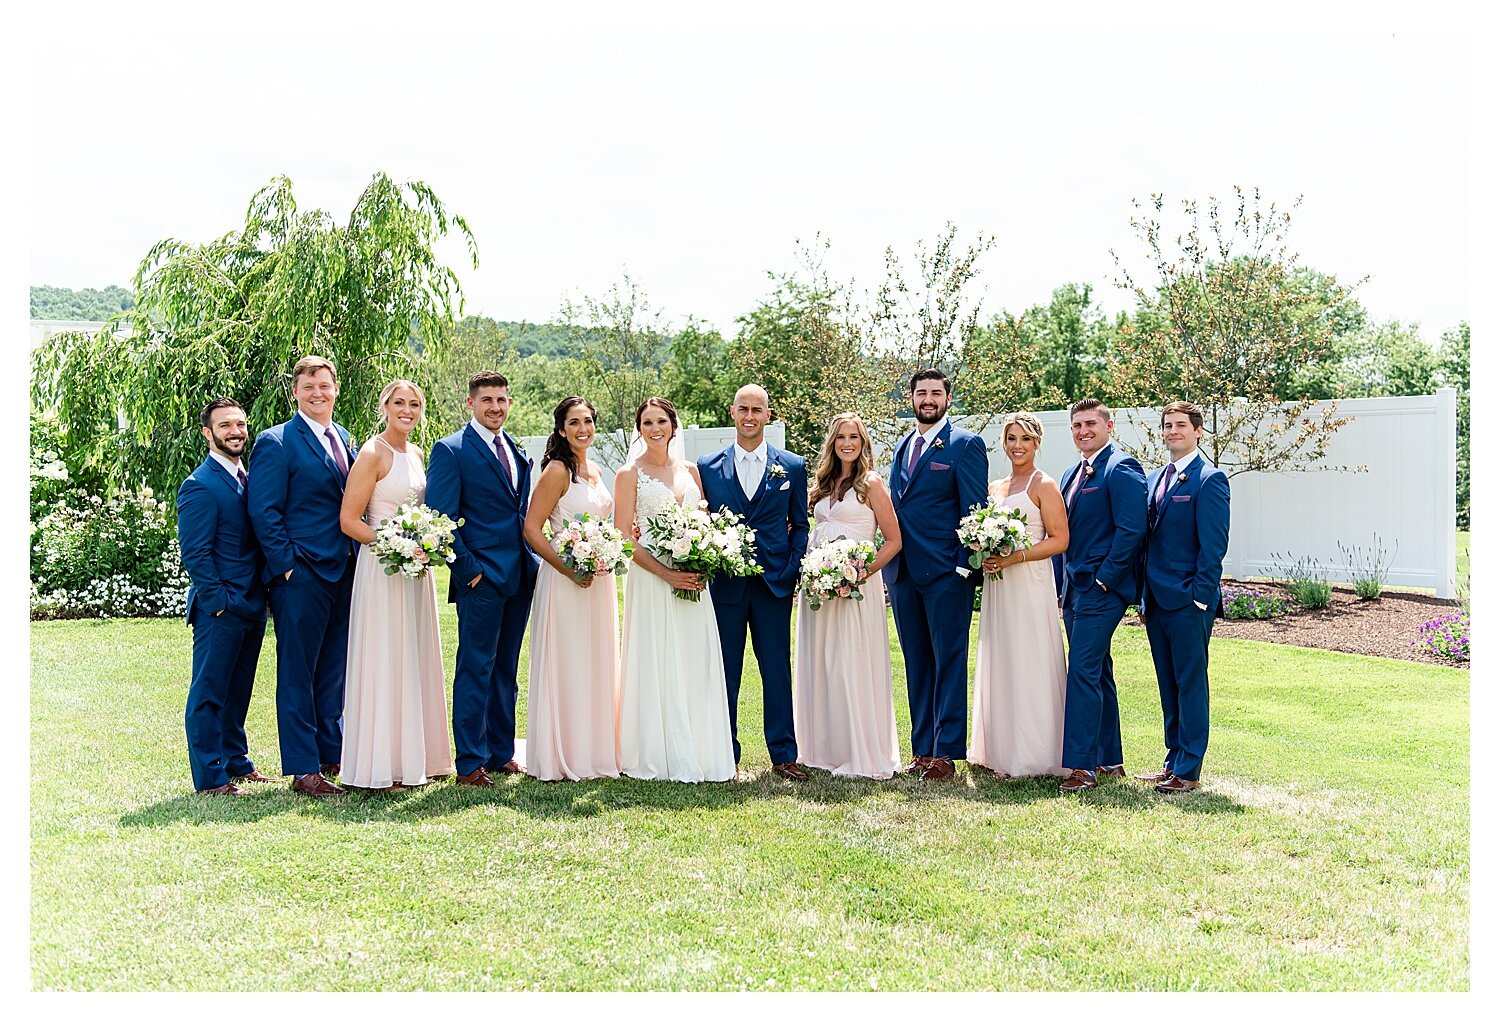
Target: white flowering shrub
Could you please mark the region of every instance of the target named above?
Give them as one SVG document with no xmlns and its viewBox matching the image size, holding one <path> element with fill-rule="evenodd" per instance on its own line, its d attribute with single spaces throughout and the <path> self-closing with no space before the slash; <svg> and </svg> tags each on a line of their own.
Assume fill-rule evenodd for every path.
<svg viewBox="0 0 1500 1022">
<path fill-rule="evenodd" d="M 31 564 L 31 617 L 46 618 L 175 616 L 184 613 L 189 580 L 182 567 L 175 532 L 174 509 L 166 502 L 157 500 L 148 488 L 107 500 L 95 494 L 64 493 L 33 526 Z"/>
</svg>

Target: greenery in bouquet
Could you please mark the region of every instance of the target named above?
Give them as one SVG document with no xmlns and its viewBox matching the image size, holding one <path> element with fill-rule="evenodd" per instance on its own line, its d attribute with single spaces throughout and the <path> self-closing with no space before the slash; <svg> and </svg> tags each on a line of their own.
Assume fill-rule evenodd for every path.
<svg viewBox="0 0 1500 1022">
<path fill-rule="evenodd" d="M 807 598 L 810 609 L 816 611 L 825 603 L 838 599 L 864 600 L 861 588 L 876 557 L 876 547 L 872 542 L 851 540 L 841 536 L 806 553 L 800 569 L 799 587 Z"/>
<path fill-rule="evenodd" d="M 1002 507 L 992 500 L 982 505 L 974 505 L 968 515 L 961 519 L 957 531 L 960 541 L 969 551 L 969 567 L 980 569 L 984 560 L 991 556 L 1006 557 L 1033 544 L 1027 529 L 1025 512 L 1016 507 Z M 994 572 L 995 578 L 1004 577 L 1002 572 Z"/>
<path fill-rule="evenodd" d="M 385 567 L 385 575 L 398 574 L 408 578 L 420 578 L 426 575 L 433 563 L 440 561 L 451 563 L 454 559 L 453 534 L 464 522 L 463 518 L 455 521 L 416 500 L 413 492 L 392 518 L 381 522 L 375 530 L 376 538 L 370 548 Z"/>
<path fill-rule="evenodd" d="M 564 562 L 579 579 L 591 574 L 624 574 L 634 551 L 634 544 L 607 520 L 595 520 L 586 511 L 576 518 L 565 522 L 561 529 L 554 531 L 549 523 L 543 524 L 543 533 Z"/>
<path fill-rule="evenodd" d="M 696 506 L 686 507 L 672 502 L 644 522 L 643 541 L 650 552 L 665 564 L 677 570 L 702 574 L 706 581 L 720 574 L 737 577 L 761 574 L 764 569 L 755 562 L 754 531 L 745 526 L 739 516 L 727 510 L 709 513 L 707 502 L 700 500 Z M 696 602 L 702 598 L 699 590 L 673 589 L 674 595 L 681 599 Z"/>
</svg>

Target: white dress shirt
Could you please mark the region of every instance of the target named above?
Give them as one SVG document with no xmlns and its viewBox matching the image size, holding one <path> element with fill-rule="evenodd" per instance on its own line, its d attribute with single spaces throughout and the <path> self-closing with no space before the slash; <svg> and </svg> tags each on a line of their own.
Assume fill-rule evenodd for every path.
<svg viewBox="0 0 1500 1022">
<path fill-rule="evenodd" d="M 518 488 L 518 470 L 516 453 L 507 446 L 508 459 L 501 459 L 494 443 L 497 434 L 480 423 L 476 418 L 471 418 L 470 423 L 478 434 L 484 439 L 492 456 L 496 457 L 503 469 L 508 466 L 508 474 L 513 486 Z"/>
<path fill-rule="evenodd" d="M 767 454 L 767 444 L 763 438 L 761 442 L 755 449 L 747 451 L 738 443 L 734 443 L 735 471 L 740 486 L 747 499 L 753 497 L 760 487 L 766 466 Z"/>
</svg>

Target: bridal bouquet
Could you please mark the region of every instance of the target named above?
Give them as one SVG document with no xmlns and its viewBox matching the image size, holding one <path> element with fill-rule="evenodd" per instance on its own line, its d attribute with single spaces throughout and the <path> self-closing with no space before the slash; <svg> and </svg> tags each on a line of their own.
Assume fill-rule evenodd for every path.
<svg viewBox="0 0 1500 1022">
<path fill-rule="evenodd" d="M 810 609 L 816 611 L 826 602 L 836 599 L 864 600 L 860 587 L 869 568 L 876 559 L 876 547 L 868 541 L 855 541 L 841 536 L 810 551 L 804 557 L 800 571 L 799 587 L 807 597 Z"/>
<path fill-rule="evenodd" d="M 564 562 L 579 580 L 590 574 L 624 574 L 634 549 L 633 543 L 608 521 L 593 519 L 586 511 L 576 519 L 565 522 L 562 528 L 554 532 L 549 522 L 543 524 L 543 533 Z"/>
<path fill-rule="evenodd" d="M 709 513 L 706 501 L 699 501 L 695 507 L 685 507 L 673 502 L 645 520 L 643 542 L 657 558 L 676 570 L 703 574 L 706 580 L 716 575 L 745 576 L 760 574 L 764 571 L 754 560 L 754 531 L 745 526 L 738 515 L 726 510 Z M 697 603 L 701 598 L 701 591 L 673 588 L 674 596 Z"/>
<path fill-rule="evenodd" d="M 961 519 L 957 532 L 962 544 L 971 551 L 968 560 L 971 568 L 979 568 L 988 556 L 1004 557 L 1031 546 L 1032 541 L 1028 532 L 1025 512 L 1018 507 L 1002 507 L 992 501 L 983 505 L 973 505 L 970 514 Z M 997 572 L 996 577 L 1003 577 L 1003 573 Z"/>
<path fill-rule="evenodd" d="M 383 521 L 375 528 L 376 538 L 370 549 L 385 566 L 385 575 L 399 574 L 408 578 L 420 578 L 426 575 L 432 564 L 439 560 L 450 563 L 454 560 L 453 533 L 465 520 L 454 521 L 418 501 L 413 491 L 393 518 Z"/>
</svg>

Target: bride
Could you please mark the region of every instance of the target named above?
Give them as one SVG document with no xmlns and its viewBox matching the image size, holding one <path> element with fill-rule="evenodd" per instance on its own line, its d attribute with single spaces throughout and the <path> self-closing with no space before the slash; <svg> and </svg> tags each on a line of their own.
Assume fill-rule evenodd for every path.
<svg viewBox="0 0 1500 1022">
<path fill-rule="evenodd" d="M 656 557 L 638 540 L 625 587 L 619 718 L 621 772 L 629 777 L 693 782 L 732 780 L 736 774 L 729 720 L 724 669 L 711 597 L 700 574 L 674 570 Z M 679 425 L 675 407 L 665 398 L 649 398 L 636 410 L 635 425 L 644 449 L 633 448 L 633 457 L 617 474 L 614 485 L 615 522 L 624 533 L 642 535 L 644 522 L 672 501 L 687 506 L 701 500 L 701 483 L 695 466 L 672 454 L 670 447 Z M 699 602 L 675 598 L 672 589 L 702 590 Z"/>
</svg>

